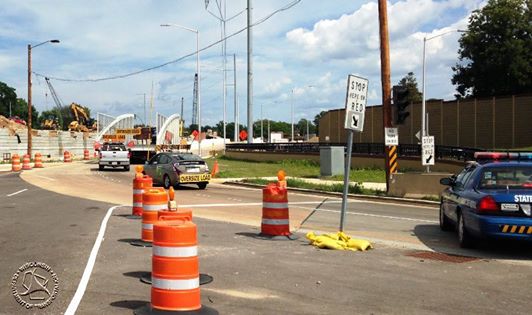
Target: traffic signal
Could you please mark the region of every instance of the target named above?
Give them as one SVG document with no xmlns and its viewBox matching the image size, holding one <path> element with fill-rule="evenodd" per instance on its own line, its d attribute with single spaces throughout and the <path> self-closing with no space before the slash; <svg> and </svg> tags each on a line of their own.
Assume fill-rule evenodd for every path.
<svg viewBox="0 0 532 315">
<path fill-rule="evenodd" d="M 395 125 L 403 124 L 406 118 L 411 114 L 405 110 L 410 104 L 409 96 L 409 91 L 407 87 L 401 86 L 393 86 L 393 99 L 394 115 L 394 119 Z"/>
</svg>

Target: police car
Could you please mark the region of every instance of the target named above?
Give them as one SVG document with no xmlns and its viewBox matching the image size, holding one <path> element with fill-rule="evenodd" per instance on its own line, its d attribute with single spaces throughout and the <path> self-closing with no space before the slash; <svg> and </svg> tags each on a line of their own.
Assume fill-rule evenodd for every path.
<svg viewBox="0 0 532 315">
<path fill-rule="evenodd" d="M 531 212 L 532 196 L 532 152 L 522 153 L 488 152 L 476 152 L 475 161 L 471 162 L 457 175 L 439 180 L 441 184 L 448 186 L 442 193 L 440 207 L 440 228 L 446 231 L 456 228 L 460 246 L 465 248 L 474 246 L 475 242 L 480 239 L 493 238 L 532 241 L 532 216 Z"/>
</svg>

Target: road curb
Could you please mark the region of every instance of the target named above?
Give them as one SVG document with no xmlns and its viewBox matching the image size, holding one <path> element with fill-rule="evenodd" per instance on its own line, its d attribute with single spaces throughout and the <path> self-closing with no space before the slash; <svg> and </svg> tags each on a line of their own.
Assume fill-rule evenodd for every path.
<svg viewBox="0 0 532 315">
<path fill-rule="evenodd" d="M 348 194 L 348 198 L 375 201 L 385 202 L 389 202 L 418 205 L 433 206 L 438 206 L 440 202 L 425 200 L 421 200 L 408 198 L 404 198 L 383 196 L 379 196 L 356 194 Z M 310 189 L 288 187 L 289 191 L 305 193 L 310 193 L 338 197 L 342 198 L 342 193 L 336 192 L 329 192 Z M 228 181 L 221 183 L 225 185 L 241 186 L 260 189 L 264 187 L 264 185 L 253 184 L 249 183 L 231 181 Z"/>
</svg>

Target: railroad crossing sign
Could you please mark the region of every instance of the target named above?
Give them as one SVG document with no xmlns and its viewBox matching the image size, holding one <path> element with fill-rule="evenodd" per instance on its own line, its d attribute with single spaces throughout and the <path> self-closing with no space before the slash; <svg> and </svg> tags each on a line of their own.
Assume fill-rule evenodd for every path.
<svg viewBox="0 0 532 315">
<path fill-rule="evenodd" d="M 369 83 L 367 79 L 352 75 L 348 75 L 348 82 L 346 100 L 346 112 L 344 128 L 359 132 L 363 132 L 365 112 L 367 101 L 368 83 Z"/>
<path fill-rule="evenodd" d="M 426 136 L 422 137 L 422 165 L 434 165 L 435 163 L 435 153 L 434 140 L 434 136 Z"/>
<path fill-rule="evenodd" d="M 396 128 L 385 128 L 385 145 L 390 146 L 398 146 L 399 144 L 399 140 L 398 129 Z"/>
</svg>

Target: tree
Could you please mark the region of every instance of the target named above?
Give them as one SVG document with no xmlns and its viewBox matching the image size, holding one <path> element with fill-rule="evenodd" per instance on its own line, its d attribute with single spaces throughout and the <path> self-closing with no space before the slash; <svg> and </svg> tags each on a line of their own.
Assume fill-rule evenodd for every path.
<svg viewBox="0 0 532 315">
<path fill-rule="evenodd" d="M 10 114 L 10 107 L 11 109 L 11 115 L 13 115 L 13 109 L 16 105 L 17 101 L 17 96 L 15 90 L 15 89 L 0 81 L 0 115 L 2 115 L 9 118 Z"/>
<path fill-rule="evenodd" d="M 316 132 L 316 128 L 312 122 L 306 119 L 301 118 L 295 127 L 296 130 L 297 128 L 296 134 L 298 134 L 306 139 L 307 131 L 307 123 L 308 125 L 309 134 L 312 134 Z"/>
<path fill-rule="evenodd" d="M 319 122 L 322 117 L 328 112 L 326 111 L 321 111 L 320 113 L 316 115 L 313 121 L 315 126 L 317 135 L 319 135 Z"/>
<path fill-rule="evenodd" d="M 459 62 L 451 69 L 455 72 L 451 82 L 457 86 L 457 97 L 486 97 L 500 95 L 508 95 L 532 92 L 532 28 L 531 0 L 489 0 L 486 6 L 479 10 L 475 10 L 470 17 L 467 31 L 459 38 Z"/>
<path fill-rule="evenodd" d="M 401 79 L 398 84 L 399 86 L 406 87 L 409 91 L 409 98 L 408 100 L 413 103 L 418 103 L 422 101 L 422 93 L 419 91 L 416 78 L 415 77 L 413 72 L 409 72 L 406 76 Z"/>
</svg>

